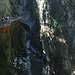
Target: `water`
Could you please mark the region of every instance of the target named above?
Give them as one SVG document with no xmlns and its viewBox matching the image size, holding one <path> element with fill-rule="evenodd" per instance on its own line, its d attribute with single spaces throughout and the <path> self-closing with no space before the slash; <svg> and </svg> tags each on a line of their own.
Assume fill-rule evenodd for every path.
<svg viewBox="0 0 75 75">
<path fill-rule="evenodd" d="M 41 55 L 38 50 L 33 48 L 30 44 L 30 40 L 28 40 L 26 45 L 27 47 L 27 51 L 29 55 L 31 64 L 31 71 L 32 75 L 44 75 L 44 71 L 43 60 L 40 56 Z"/>
<path fill-rule="evenodd" d="M 32 75 L 42 75 L 42 68 L 43 66 L 41 62 L 37 62 L 37 61 L 33 59 L 29 60 L 31 61 L 31 69 Z"/>
</svg>

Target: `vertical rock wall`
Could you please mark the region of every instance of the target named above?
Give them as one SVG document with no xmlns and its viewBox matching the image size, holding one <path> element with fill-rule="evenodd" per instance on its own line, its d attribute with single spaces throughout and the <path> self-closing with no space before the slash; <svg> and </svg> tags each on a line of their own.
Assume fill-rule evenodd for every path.
<svg viewBox="0 0 75 75">
<path fill-rule="evenodd" d="M 31 36 L 28 36 L 32 38 L 30 38 L 33 45 L 34 43 L 37 47 L 39 44 L 39 39 L 40 35 L 38 34 L 40 34 L 40 30 L 39 17 L 38 12 L 39 14 L 39 12 L 36 0 L 30 0 L 32 1 L 28 0 L 4 0 L 2 1 L 3 5 L 3 8 L 1 8 L 1 5 L 0 7 L 1 9 L 0 9 L 2 12 L 3 17 L 4 15 L 7 16 L 5 15 L 10 15 L 12 19 L 12 15 L 13 16 L 17 17 L 14 15 L 19 14 L 22 18 L 22 22 L 27 25 L 29 26 L 30 30 L 31 30 L 29 34 Z M 36 41 L 37 43 L 38 44 L 35 43 Z"/>
<path fill-rule="evenodd" d="M 31 75 L 30 68 L 30 64 L 31 66 L 30 61 L 30 60 L 26 50 L 26 39 L 27 33 L 24 28 L 23 28 L 21 23 L 17 23 L 19 24 L 15 24 L 10 26 L 10 30 L 6 33 L 1 33 L 0 36 L 0 62 L 1 60 L 0 65 L 0 74 L 3 75 L 16 75 L 14 74 L 19 75 L 23 75 L 23 74 L 27 75 Z"/>
<path fill-rule="evenodd" d="M 41 24 L 41 29 L 40 33 L 41 33 L 40 35 L 42 43 L 43 48 L 43 52 L 46 56 L 47 62 L 46 64 L 45 75 L 72 75 L 70 74 L 74 75 L 75 69 L 74 65 L 75 61 L 74 62 L 75 58 L 75 53 L 74 48 L 75 50 L 74 46 L 75 34 L 74 35 L 75 29 L 74 27 L 75 23 L 74 16 L 75 10 L 74 12 L 75 6 L 74 8 L 75 2 L 74 0 L 55 0 L 57 1 L 53 0 L 49 0 L 51 1 L 45 1 L 46 4 L 45 5 L 43 17 L 44 22 L 42 26 Z M 48 5 L 49 7 L 51 9 L 48 9 Z M 48 12 L 47 14 L 45 13 Z M 45 18 L 47 19 L 44 19 Z"/>
</svg>

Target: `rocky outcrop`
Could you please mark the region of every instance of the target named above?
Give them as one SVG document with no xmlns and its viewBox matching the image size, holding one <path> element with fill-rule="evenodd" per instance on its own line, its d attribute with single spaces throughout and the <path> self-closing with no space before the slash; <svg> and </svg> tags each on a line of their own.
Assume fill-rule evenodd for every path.
<svg viewBox="0 0 75 75">
<path fill-rule="evenodd" d="M 0 74 L 3 75 L 15 75 L 13 74 L 19 75 L 17 74 L 23 75 L 23 74 L 27 75 L 31 75 L 30 69 L 31 63 L 30 65 L 30 60 L 26 50 L 26 39 L 27 33 L 24 28 L 23 29 L 22 23 L 17 23 L 19 24 L 15 24 L 10 26 L 10 30 L 9 31 L 5 33 L 1 33 L 0 36 L 0 61 L 1 59 L 0 66 L 0 71 L 1 69 Z"/>
<path fill-rule="evenodd" d="M 22 25 L 22 23 L 19 23 L 15 25 L 11 25 L 10 31 L 11 41 L 12 54 L 13 62 L 14 69 L 14 73 L 18 75 L 18 74 L 23 75 L 23 74 L 30 75 L 31 75 L 30 68 L 30 64 L 31 66 L 30 61 L 30 60 L 26 50 L 26 37 L 27 39 L 26 35 L 27 37 L 27 32 L 25 30 Z"/>
<path fill-rule="evenodd" d="M 13 71 L 12 73 L 14 74 L 18 74 L 23 75 L 23 74 L 28 75 L 30 75 L 30 63 L 29 58 L 26 51 L 26 40 L 29 39 L 31 40 L 31 44 L 36 45 L 34 46 L 39 48 L 39 45 L 40 41 L 39 43 L 40 37 L 40 26 L 38 16 L 40 15 L 35 15 L 39 13 L 35 11 L 37 7 L 37 4 L 35 0 L 30 0 L 32 1 L 28 0 L 1 0 L 0 3 L 2 4 L 2 8 L 0 5 L 0 10 L 2 15 L 0 17 L 4 16 L 9 15 L 11 16 L 11 20 L 13 16 L 17 17 L 14 15 L 19 14 L 22 18 L 22 23 L 20 24 L 15 25 L 11 25 L 9 37 L 10 38 L 9 42 L 10 40 L 10 44 L 8 45 L 12 46 L 9 48 L 12 50 L 8 50 L 11 52 L 9 52 L 11 57 L 9 57 L 12 62 L 11 65 L 15 65 L 14 66 L 14 69 L 13 66 L 12 67 Z M 24 26 L 29 26 L 28 31 L 30 32 L 28 33 L 27 34 L 25 30 L 28 29 Z M 0 74 L 2 75 L 2 73 Z M 13 74 L 11 74 L 9 74 L 11 75 Z"/>
<path fill-rule="evenodd" d="M 31 44 L 33 44 L 34 45 L 34 48 L 36 47 L 36 48 L 38 48 L 39 50 L 42 50 L 43 47 L 43 53 L 44 53 L 44 55 L 46 56 L 47 62 L 45 61 L 46 63 L 45 63 L 45 75 L 74 75 L 75 74 L 75 67 L 74 67 L 75 65 L 75 51 L 74 51 L 75 47 L 74 46 L 75 45 L 75 37 L 74 31 L 75 32 L 75 1 L 74 0 L 3 0 L 4 1 L 4 8 L 2 9 L 0 8 L 0 10 L 2 10 L 4 13 L 2 13 L 2 15 L 10 14 L 11 16 L 14 16 L 15 14 L 18 14 L 21 15 L 22 18 L 22 22 L 21 25 L 22 25 L 22 23 L 24 23 L 23 26 L 26 24 L 26 25 L 28 25 L 30 29 L 29 33 L 28 32 L 27 39 L 30 39 L 31 40 Z M 4 63 L 5 61 L 4 59 L 6 59 L 6 62 L 8 64 L 8 63 L 11 64 L 11 69 L 13 71 L 9 72 L 9 69 L 8 69 L 10 65 L 2 64 L 2 67 L 4 65 L 4 67 L 8 67 L 8 68 L 5 68 L 5 71 L 7 72 L 8 71 L 9 73 L 6 73 L 11 75 L 13 75 L 14 72 L 15 74 L 20 74 L 20 75 L 23 75 L 23 74 L 27 75 L 28 74 L 29 75 L 30 74 L 30 61 L 29 61 L 29 57 L 28 56 L 26 50 L 25 44 L 26 44 L 26 32 L 25 29 L 21 26 L 19 24 L 15 26 L 11 26 L 10 33 L 6 35 L 6 34 L 4 34 L 0 36 L 1 39 L 0 46 L 2 50 L 0 50 L 2 53 L 0 54 L 0 57 L 2 57 L 1 60 L 3 59 L 3 61 L 1 63 Z M 41 44 L 40 44 L 40 41 L 42 42 L 42 48 L 40 48 L 40 46 Z M 12 63 L 11 62 L 15 62 L 13 64 L 14 65 L 14 68 L 12 67 Z M 3 70 L 1 72 L 5 73 Z M 5 56 L 2 57 L 2 55 L 5 55 Z M 41 29 L 40 29 L 40 25 L 41 25 Z M 4 40 L 7 42 L 5 43 Z M 4 10 L 4 9 L 7 9 L 7 10 Z M 12 59 L 14 60 L 12 61 Z M 2 73 L 0 73 L 2 75 Z M 8 55 L 7 55 L 8 52 Z M 3 46 L 4 45 L 4 47 Z"/>
<path fill-rule="evenodd" d="M 30 27 L 29 28 L 30 28 L 29 36 L 31 40 L 31 42 L 34 45 L 38 47 L 40 42 L 39 41 L 40 40 L 39 37 L 40 37 L 40 24 L 39 24 L 39 19 L 38 19 L 38 16 L 37 13 L 40 13 L 37 11 L 38 10 L 37 4 L 35 0 L 31 0 L 31 1 L 30 0 L 19 0 L 16 2 L 16 0 L 10 0 L 10 1 L 13 5 L 11 5 L 11 7 L 14 5 L 14 7 L 15 7 L 16 11 L 19 15 L 21 15 L 22 18 L 22 22 Z M 14 9 L 12 9 L 12 12 L 14 12 Z M 37 9 L 37 10 L 34 9 Z M 36 11 L 37 11 L 37 12 Z M 37 40 L 36 40 L 37 39 Z M 34 40 L 35 40 L 35 41 Z M 37 42 L 37 43 L 36 42 Z"/>
<path fill-rule="evenodd" d="M 13 67 L 11 56 L 11 52 L 12 48 L 11 50 L 11 44 L 10 46 L 11 42 L 10 39 L 11 41 L 10 36 L 11 35 L 4 33 L 6 34 L 0 34 L 0 62 L 1 60 L 0 65 L 0 71 L 1 69 L 0 74 L 3 75 L 7 75 L 5 74 L 11 75 L 9 74 L 13 75 L 13 68 L 12 65 Z"/>
<path fill-rule="evenodd" d="M 40 30 L 39 17 L 38 12 L 39 14 L 37 3 L 35 0 L 30 0 L 32 1 L 28 0 L 3 0 L 2 3 L 3 8 L 0 7 L 1 12 L 3 16 L 6 15 L 11 15 L 11 19 L 13 15 L 14 16 L 17 17 L 14 15 L 19 14 L 20 15 L 22 19 L 22 23 L 23 23 L 29 26 L 30 30 L 29 36 L 30 35 L 29 37 L 32 37 L 30 38 L 32 43 L 34 44 L 34 42 L 37 47 L 39 44 L 39 39 L 40 35 L 38 34 L 40 34 Z M 35 42 L 34 40 L 35 38 Z M 37 41 L 37 45 L 36 43 Z"/>
<path fill-rule="evenodd" d="M 41 29 L 40 33 L 41 33 L 40 35 L 42 43 L 43 51 L 43 52 L 46 56 L 47 62 L 46 64 L 45 75 L 72 75 L 70 74 L 74 75 L 74 69 L 75 69 L 74 65 L 75 61 L 73 60 L 75 60 L 74 41 L 75 37 L 74 39 L 75 36 L 74 31 L 75 33 L 74 23 L 75 25 L 74 15 L 75 11 L 74 10 L 75 1 L 73 0 L 68 0 L 58 1 L 60 0 L 56 1 L 52 0 L 50 1 L 45 2 L 47 3 L 46 4 L 45 4 L 46 8 L 44 8 L 44 12 L 43 16 L 44 14 L 46 18 L 44 21 L 43 25 L 41 25 Z M 48 6 L 51 7 L 51 9 L 47 9 L 49 8 L 47 7 Z M 47 12 L 50 14 L 45 14 L 45 12 Z M 50 2 L 50 4 L 48 3 Z M 60 11 L 57 11 L 58 10 Z"/>
</svg>

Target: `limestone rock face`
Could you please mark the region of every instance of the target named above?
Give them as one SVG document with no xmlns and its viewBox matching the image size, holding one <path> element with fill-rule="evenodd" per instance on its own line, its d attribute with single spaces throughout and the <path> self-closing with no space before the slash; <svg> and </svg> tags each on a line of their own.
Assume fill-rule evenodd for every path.
<svg viewBox="0 0 75 75">
<path fill-rule="evenodd" d="M 46 54 L 47 63 L 44 65 L 46 65 L 45 70 L 45 75 L 74 75 L 75 73 L 75 27 L 75 0 L 0 0 L 0 4 L 3 4 L 0 6 L 0 13 L 3 15 L 9 15 L 14 16 L 15 14 L 19 14 L 22 18 L 22 23 L 23 23 L 29 26 L 30 30 L 28 36 L 31 41 L 31 45 L 32 44 L 39 49 L 40 49 L 40 39 L 42 43 L 43 52 L 45 56 Z M 29 59 L 26 55 L 26 57 L 25 59 L 22 57 L 23 53 L 25 49 L 26 34 L 24 28 L 22 27 L 19 28 L 15 27 L 17 28 L 14 27 L 15 30 L 18 30 L 15 32 L 12 28 L 13 32 L 12 31 L 10 35 L 11 41 L 10 43 L 10 39 L 9 42 L 8 40 L 9 44 L 12 42 L 12 49 L 14 52 L 14 66 L 16 61 L 17 63 L 17 68 L 14 69 L 18 69 L 15 74 L 20 72 L 19 68 L 20 69 L 25 71 L 21 71 L 21 75 L 23 72 L 24 74 L 26 73 L 28 74 L 30 66 Z M 2 44 L 0 41 L 0 46 L 3 50 L 3 54 L 6 53 L 4 50 L 6 48 L 1 46 L 4 44 L 7 46 L 6 47 L 10 48 L 10 46 L 8 47 L 9 46 L 4 43 Z M 9 54 L 9 57 L 7 57 L 7 63 L 10 63 L 12 65 L 8 59 L 9 58 L 11 57 L 11 54 Z M 0 38 L 3 36 L 5 36 L 5 38 L 3 39 L 7 40 L 7 37 L 5 35 L 1 35 Z M 23 60 L 27 62 L 24 64 L 23 62 L 23 65 L 21 64 Z M 25 69 L 22 65 L 27 66 Z M 9 51 L 6 52 L 10 53 L 10 49 Z M 6 54 L 3 58 L 5 58 Z M 5 61 L 3 59 L 3 61 L 1 63 Z M 17 31 L 18 33 L 16 36 Z M 2 8 L 1 6 L 2 6 L 4 7 Z M 17 42 L 15 40 L 16 38 Z M 15 41 L 12 41 L 13 39 Z M 19 56 L 20 58 L 20 59 L 18 58 Z M 20 28 L 21 28 L 21 32 L 20 29 Z M 21 50 L 23 51 L 22 53 Z M 21 56 L 20 54 L 21 51 Z M 2 55 L 1 53 L 0 56 Z M 20 67 L 22 66 L 23 68 Z M 0 74 L 2 75 L 1 72 Z M 14 34 L 14 38 L 13 36 Z M 19 48 L 19 52 L 18 50 Z M 24 33 L 21 33 L 22 32 Z M 23 36 L 25 37 L 22 37 Z M 18 38 L 19 37 L 21 38 Z M 21 62 L 18 62 L 19 61 Z M 4 74 L 4 71 L 3 72 Z"/>
<path fill-rule="evenodd" d="M 38 10 L 36 1 L 34 0 L 16 0 L 18 1 L 14 0 L 9 0 L 10 2 L 11 4 L 12 2 L 11 7 L 15 6 L 14 7 L 13 9 L 12 7 L 12 13 L 16 13 L 15 12 L 19 14 L 19 16 L 20 14 L 22 18 L 22 22 L 27 25 L 29 26 L 30 30 L 29 36 L 31 40 L 32 44 L 33 44 L 37 46 L 39 45 L 39 40 L 40 34 L 39 36 L 40 32 L 40 28 L 39 19 L 37 14 L 40 13 L 36 10 Z M 13 5 L 12 6 L 12 4 L 13 4 Z M 37 11 L 37 12 L 36 13 L 36 11 Z M 36 41 L 36 39 L 37 39 L 37 40 Z M 35 41 L 34 42 L 34 40 L 35 40 Z M 37 43 L 36 44 L 36 42 L 37 42 Z"/>
<path fill-rule="evenodd" d="M 37 25 L 36 24 L 35 20 L 36 22 L 36 18 L 33 6 L 33 2 L 34 0 L 29 1 L 31 0 L 0 0 L 0 15 L 1 13 L 0 18 L 3 14 L 3 17 L 5 15 L 9 15 L 13 16 L 17 14 L 21 15 L 23 22 L 24 23 L 28 25 L 29 25 L 29 26 L 31 29 L 33 25 Z"/>
<path fill-rule="evenodd" d="M 31 63 L 30 65 L 30 60 L 26 50 L 26 37 L 27 33 L 23 27 L 21 23 L 17 23 L 19 24 L 12 25 L 10 26 L 10 30 L 6 33 L 0 33 L 0 61 L 1 59 L 0 66 L 0 74 L 3 75 L 16 75 L 14 74 L 19 75 L 17 74 L 23 75 L 23 74 L 27 75 L 31 75 L 30 69 Z"/>
<path fill-rule="evenodd" d="M 75 1 L 73 0 L 65 0 L 66 8 L 67 6 L 68 18 L 69 18 L 68 21 L 69 26 L 70 26 L 74 27 L 75 25 Z"/>
<path fill-rule="evenodd" d="M 15 6 L 14 7 L 12 10 L 12 12 L 16 11 L 16 14 L 17 12 L 20 16 L 21 15 L 23 22 L 24 23 L 30 26 L 30 29 L 34 24 L 35 26 L 35 18 L 36 20 L 33 10 L 33 0 L 29 1 L 31 0 L 8 0 L 14 5 L 11 5 L 11 7 Z"/>
<path fill-rule="evenodd" d="M 6 65 L 8 67 L 7 69 L 5 69 L 5 71 L 10 71 L 10 72 L 8 72 L 9 75 L 13 75 L 16 74 L 19 75 L 20 74 L 20 75 L 23 75 L 24 74 L 24 75 L 30 75 L 31 73 L 30 73 L 30 61 L 29 61 L 29 58 L 26 51 L 26 37 L 28 36 L 26 35 L 26 30 L 22 26 L 26 25 L 29 26 L 30 29 L 30 31 L 28 35 L 29 35 L 30 38 L 31 39 L 32 44 L 34 44 L 38 46 L 39 45 L 39 36 L 41 36 L 39 35 L 40 34 L 40 25 L 39 25 L 39 19 L 38 19 L 38 16 L 36 15 L 36 12 L 34 11 L 34 6 L 36 6 L 36 2 L 34 2 L 34 0 L 0 0 L 0 13 L 1 15 L 0 15 L 0 19 L 2 16 L 10 15 L 12 19 L 12 16 L 14 16 L 14 15 L 19 14 L 22 17 L 22 23 L 20 24 L 19 23 L 17 25 L 11 25 L 9 36 L 10 39 L 8 40 L 8 38 L 7 37 L 8 37 L 8 34 L 6 38 L 6 34 L 4 34 L 2 36 L 4 35 L 4 39 L 2 41 L 7 40 L 7 42 L 5 41 L 5 42 L 0 42 L 1 44 L 0 45 L 1 48 L 3 49 L 3 53 L 6 54 L 5 56 L 7 56 L 7 59 L 6 60 L 8 64 L 10 64 L 11 66 L 10 66 L 6 64 L 4 66 L 6 68 Z M 2 72 L 5 73 L 3 75 L 5 75 L 6 72 L 3 71 L 0 73 L 2 75 Z M 4 63 L 5 62 L 3 57 L 3 62 L 0 63 Z M 11 69 L 12 71 L 9 70 L 8 68 L 11 67 Z M 3 44 L 5 44 L 5 47 L 3 47 Z M 10 47 L 10 49 L 9 50 L 6 50 L 7 49 Z M 12 67 L 12 65 L 14 65 L 14 68 Z M 6 44 L 6 43 L 8 43 L 9 45 Z M 4 50 L 6 50 L 6 53 L 5 52 Z M 36 41 L 38 42 L 36 43 Z M 6 53 L 8 53 L 8 55 Z M 8 58 L 10 59 L 8 60 Z M 1 38 L 2 39 L 2 37 Z M 36 40 L 36 39 L 38 39 Z M 13 58 L 11 59 L 11 58 Z M 37 12 L 38 13 L 38 12 Z M 16 17 L 16 16 L 15 16 Z M 1 21 L 1 20 L 0 20 Z M 24 23 L 24 24 L 23 24 Z M 28 38 L 27 38 L 28 39 Z M 35 41 L 34 41 L 35 40 Z M 38 44 L 38 45 L 37 44 Z M 2 47 L 1 47 L 2 46 Z M 7 48 L 6 47 L 7 47 Z M 5 49 L 6 48 L 6 49 Z M 2 57 L 2 56 L 1 56 Z M 3 65 L 2 65 L 3 66 Z M 1 67 L 2 68 L 2 67 Z M 3 70 L 3 69 L 2 69 Z M 13 69 L 13 70 L 12 70 Z"/>
<path fill-rule="evenodd" d="M 75 42 L 74 44 L 75 38 L 75 33 L 74 35 L 75 29 L 75 21 L 74 17 L 75 13 L 75 9 L 74 4 L 75 6 L 75 1 L 73 0 L 59 0 L 61 1 L 57 0 L 55 1 L 53 0 L 46 2 L 47 6 L 49 4 L 49 5 L 51 8 L 52 9 L 48 9 L 48 8 L 45 4 L 46 8 L 44 8 L 44 12 L 50 13 L 48 14 L 44 13 L 44 14 L 46 18 L 44 21 L 43 25 L 41 25 L 41 29 L 40 33 L 41 33 L 40 35 L 42 43 L 43 51 L 43 52 L 46 56 L 47 62 L 46 64 L 45 75 L 49 74 L 47 75 L 74 75 L 75 67 L 74 68 L 75 64 L 74 66 L 75 60 L 75 50 L 74 52 L 75 46 L 74 48 Z M 48 23 L 46 22 L 49 21 Z M 50 2 L 50 4 L 48 3 Z M 57 11 L 58 10 L 60 11 Z"/>
<path fill-rule="evenodd" d="M 26 37 L 27 33 L 26 30 L 23 28 L 22 23 L 17 23 L 19 24 L 11 25 L 10 31 L 11 43 L 12 54 L 10 55 L 12 55 L 13 65 L 14 69 L 12 70 L 14 70 L 14 74 L 18 74 L 16 75 L 20 74 L 20 75 L 24 74 L 31 75 L 30 69 L 30 65 L 31 66 L 29 57 L 27 53 L 26 46 L 26 41 L 27 35 Z"/>
<path fill-rule="evenodd" d="M 40 34 L 39 36 L 40 32 L 40 28 L 39 19 L 39 15 L 36 15 L 39 13 L 37 3 L 35 0 L 2 0 L 2 7 L 3 5 L 2 9 L 0 5 L 0 10 L 3 16 L 5 15 L 9 15 L 13 16 L 17 14 L 19 14 L 21 16 L 22 20 L 22 22 L 28 26 L 29 26 L 30 30 L 29 36 L 30 35 L 29 37 L 32 37 L 30 38 L 32 43 L 36 45 L 35 41 L 36 42 L 37 42 L 38 45 L 37 46 L 39 45 L 39 40 Z"/>
</svg>

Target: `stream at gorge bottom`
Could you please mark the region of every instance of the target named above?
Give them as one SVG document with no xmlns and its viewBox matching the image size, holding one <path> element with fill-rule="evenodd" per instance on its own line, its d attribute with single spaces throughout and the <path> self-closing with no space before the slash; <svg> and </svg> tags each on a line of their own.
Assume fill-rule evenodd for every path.
<svg viewBox="0 0 75 75">
<path fill-rule="evenodd" d="M 41 56 L 40 52 L 36 49 L 33 48 L 30 44 L 30 40 L 28 40 L 26 45 L 27 47 L 27 52 L 29 55 L 31 66 L 31 71 L 32 75 L 44 75 L 45 67 L 44 61 L 42 57 Z"/>
</svg>

